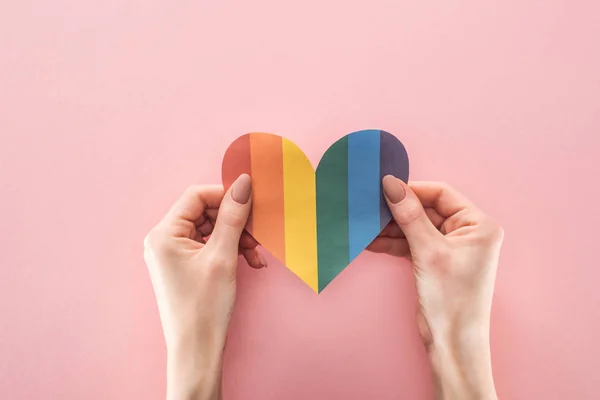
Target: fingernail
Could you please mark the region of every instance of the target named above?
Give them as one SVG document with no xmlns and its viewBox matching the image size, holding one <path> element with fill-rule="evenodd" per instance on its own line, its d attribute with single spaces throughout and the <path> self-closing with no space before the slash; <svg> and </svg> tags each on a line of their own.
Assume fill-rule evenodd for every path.
<svg viewBox="0 0 600 400">
<path fill-rule="evenodd" d="M 396 204 L 402 201 L 406 196 L 406 191 L 399 179 L 391 175 L 386 175 L 382 181 L 384 193 L 393 204 Z"/>
<path fill-rule="evenodd" d="M 234 201 L 240 204 L 245 204 L 249 201 L 251 193 L 251 180 L 250 176 L 246 174 L 242 174 L 233 184 L 232 194 L 231 194 Z"/>
<path fill-rule="evenodd" d="M 259 262 L 262 267 L 267 267 L 267 262 L 263 255 L 259 252 L 258 251 L 257 255 Z"/>
</svg>

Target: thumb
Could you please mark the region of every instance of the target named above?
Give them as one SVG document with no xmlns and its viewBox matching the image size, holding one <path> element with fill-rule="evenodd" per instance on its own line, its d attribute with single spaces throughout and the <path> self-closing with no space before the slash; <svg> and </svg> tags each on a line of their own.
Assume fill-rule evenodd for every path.
<svg viewBox="0 0 600 400">
<path fill-rule="evenodd" d="M 216 246 L 221 251 L 227 254 L 233 254 L 237 257 L 240 238 L 249 217 L 251 206 L 251 180 L 250 176 L 246 174 L 242 174 L 233 184 L 230 189 L 226 192 L 220 205 L 213 232 L 208 242 L 207 246 Z"/>
<path fill-rule="evenodd" d="M 430 244 L 432 240 L 438 239 L 441 235 L 429 219 L 420 201 L 414 192 L 401 180 L 391 175 L 386 175 L 382 181 L 383 189 L 387 203 L 394 219 L 401 229 L 406 237 L 410 247 Z"/>
</svg>

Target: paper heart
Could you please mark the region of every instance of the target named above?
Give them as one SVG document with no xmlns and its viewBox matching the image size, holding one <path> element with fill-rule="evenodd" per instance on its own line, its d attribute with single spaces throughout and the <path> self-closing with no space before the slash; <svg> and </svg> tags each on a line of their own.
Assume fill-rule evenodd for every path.
<svg viewBox="0 0 600 400">
<path fill-rule="evenodd" d="M 323 155 L 315 172 L 306 155 L 290 140 L 269 133 L 252 133 L 241 136 L 230 145 L 223 158 L 222 179 L 226 190 L 244 172 L 252 177 L 252 213 L 246 229 L 258 242 L 318 293 L 322 291 L 381 231 L 392 218 L 382 193 L 381 181 L 384 175 L 391 174 L 407 182 L 409 169 L 408 157 L 405 148 L 395 136 L 381 130 L 364 130 L 349 134 L 335 142 Z"/>
</svg>

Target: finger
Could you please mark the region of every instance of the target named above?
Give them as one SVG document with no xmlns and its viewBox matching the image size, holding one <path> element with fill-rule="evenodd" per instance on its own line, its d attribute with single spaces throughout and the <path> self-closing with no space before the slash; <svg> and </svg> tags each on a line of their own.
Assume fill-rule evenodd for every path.
<svg viewBox="0 0 600 400">
<path fill-rule="evenodd" d="M 438 240 L 441 236 L 441 234 L 428 218 L 420 201 L 413 191 L 401 180 L 391 175 L 387 175 L 382 179 L 383 188 L 386 200 L 394 219 L 404 233 L 410 245 L 419 246 L 423 245 L 430 246 L 432 240 Z"/>
<path fill-rule="evenodd" d="M 445 220 L 442 225 L 440 231 L 446 235 L 451 234 L 455 235 L 461 233 L 466 233 L 470 231 L 482 221 L 482 215 L 480 212 L 466 209 L 463 209 Z"/>
<path fill-rule="evenodd" d="M 197 222 L 203 215 L 205 209 L 213 207 L 218 207 L 223 195 L 223 191 L 222 187 L 216 186 L 201 186 L 195 185 L 189 187 L 179 199 L 174 204 L 164 217 L 162 223 L 169 227 L 171 234 L 175 236 L 193 237 Z"/>
<path fill-rule="evenodd" d="M 378 236 L 383 237 L 395 237 L 397 238 L 404 237 L 404 235 L 400 228 L 394 220 L 392 219 L 380 233 Z"/>
<path fill-rule="evenodd" d="M 378 236 L 381 237 L 404 238 L 404 234 L 396 222 L 392 219 L 380 233 Z M 445 218 L 439 215 L 434 209 L 430 208 L 425 208 L 425 211 L 428 217 L 434 226 L 439 230 L 444 222 Z"/>
<path fill-rule="evenodd" d="M 249 249 L 254 248 L 259 245 L 258 244 L 258 243 L 248 232 L 244 231 L 241 236 L 240 238 L 239 247 L 241 248 L 245 248 Z"/>
<path fill-rule="evenodd" d="M 215 185 L 206 186 L 193 185 L 188 187 L 182 196 L 174 204 L 166 215 L 167 218 L 176 219 L 182 219 L 194 222 L 200 218 L 206 209 L 213 208 L 218 208 L 223 198 L 223 187 Z"/>
<path fill-rule="evenodd" d="M 234 183 L 223 197 L 211 237 L 207 245 L 211 247 L 216 246 L 217 251 L 222 251 L 229 254 L 236 254 L 238 250 L 241 235 L 247 222 L 251 207 L 251 180 L 250 176 L 246 174 L 242 174 Z"/>
<path fill-rule="evenodd" d="M 206 239 L 212 232 L 214 228 L 213 223 L 209 220 L 205 220 L 204 223 L 203 223 L 196 227 L 196 231 L 194 239 L 199 242 L 204 244 L 206 243 Z"/>
<path fill-rule="evenodd" d="M 217 220 L 216 219 L 218 214 L 218 208 L 209 208 L 205 210 L 205 214 L 208 218 L 209 219 L 213 221 L 213 222 Z"/>
<path fill-rule="evenodd" d="M 259 251 L 257 247 L 248 249 L 241 249 L 241 255 L 245 258 L 247 262 L 250 267 L 258 269 L 263 268 L 268 266 L 266 260 Z"/>
<path fill-rule="evenodd" d="M 205 243 L 205 238 L 212 234 L 212 232 L 214 229 L 214 224 L 209 220 L 205 220 L 203 224 L 202 224 L 196 228 L 197 231 L 195 239 L 200 242 Z M 258 243 L 248 232 L 244 231 L 240 237 L 239 246 L 241 248 L 250 249 L 258 246 Z"/>
<path fill-rule="evenodd" d="M 201 225 L 196 227 L 197 234 L 201 235 L 202 237 L 206 237 L 210 235 L 213 231 L 214 227 L 213 223 L 209 220 L 205 220 Z"/>
<path fill-rule="evenodd" d="M 431 208 L 425 208 L 425 212 L 432 223 L 439 231 L 446 219 L 446 218 L 440 215 L 435 209 Z"/>
<path fill-rule="evenodd" d="M 475 208 L 472 203 L 454 189 L 445 183 L 435 182 L 411 182 L 409 186 L 414 192 L 422 203 L 424 207 L 435 209 L 437 213 L 443 217 L 448 218 L 462 210 Z"/>
<path fill-rule="evenodd" d="M 376 253 L 383 253 L 398 257 L 403 257 L 409 255 L 409 247 L 408 243 L 406 239 L 395 238 L 381 237 L 377 237 L 367 246 L 367 250 Z"/>
</svg>

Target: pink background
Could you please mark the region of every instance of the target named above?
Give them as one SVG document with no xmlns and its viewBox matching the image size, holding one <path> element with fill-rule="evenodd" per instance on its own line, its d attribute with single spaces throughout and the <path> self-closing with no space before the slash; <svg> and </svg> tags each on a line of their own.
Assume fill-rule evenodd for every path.
<svg viewBox="0 0 600 400">
<path fill-rule="evenodd" d="M 444 180 L 452 183 L 505 225 L 506 239 L 497 282 L 492 331 L 493 364 L 499 395 L 505 399 L 597 399 L 600 320 L 597 250 L 600 111 L 600 9 L 595 1 L 321 1 L 290 1 L 30 0 L 1 2 L 0 13 L 0 399 L 162 399 L 165 391 L 165 352 L 153 293 L 142 258 L 142 238 L 189 183 L 219 183 L 221 157 L 230 141 L 247 131 L 260 130 L 283 134 L 303 148 L 315 165 L 330 143 L 352 130 L 380 127 L 398 135 L 410 151 L 413 179 Z M 239 266 L 239 295 L 226 356 L 225 399 L 251 399 L 431 399 L 428 365 L 414 325 L 415 297 L 411 273 L 406 263 L 364 253 L 319 297 L 274 260 L 266 271 Z"/>
</svg>

